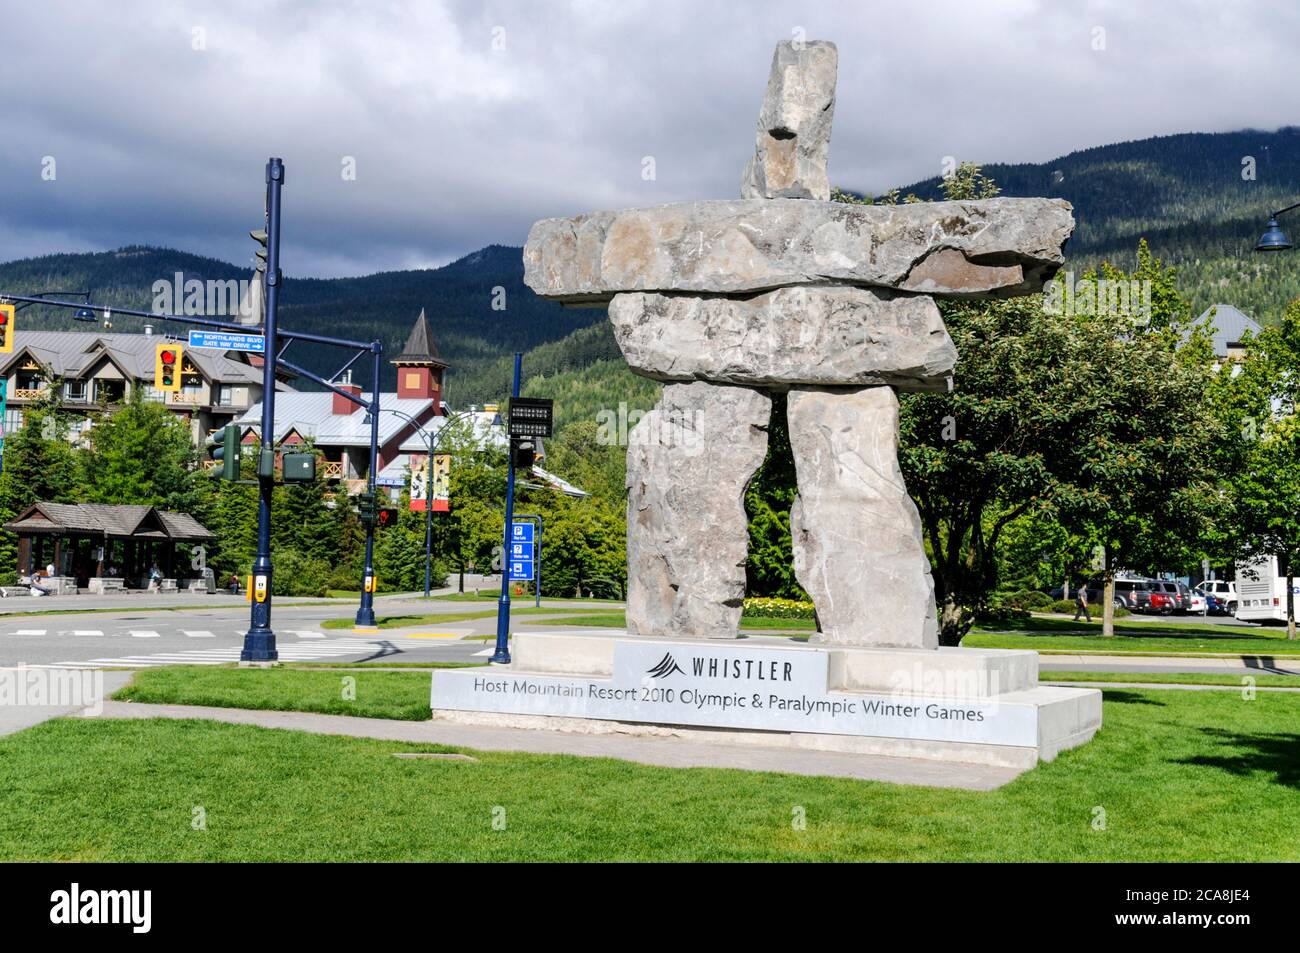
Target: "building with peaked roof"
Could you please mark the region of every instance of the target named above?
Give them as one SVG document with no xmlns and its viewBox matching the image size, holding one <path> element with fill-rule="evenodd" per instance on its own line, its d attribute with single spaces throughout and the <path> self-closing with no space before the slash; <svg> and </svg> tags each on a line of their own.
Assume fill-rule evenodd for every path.
<svg viewBox="0 0 1300 953">
<path fill-rule="evenodd" d="M 1237 308 L 1229 304 L 1215 304 L 1206 309 L 1192 324 L 1210 329 L 1212 343 L 1216 357 L 1220 359 L 1240 359 L 1245 353 L 1244 338 L 1248 335 L 1258 335 L 1262 329 L 1258 323 Z"/>
<path fill-rule="evenodd" d="M 6 434 L 21 428 L 26 408 L 50 397 L 50 388 L 58 388 L 63 410 L 82 415 L 81 433 L 90 426 L 90 413 L 109 409 L 129 399 L 133 388 L 141 388 L 146 399 L 159 402 L 186 421 L 197 446 L 209 431 L 231 422 L 262 397 L 262 372 L 259 359 L 253 362 L 248 354 L 184 347 L 180 392 L 158 392 L 153 386 L 156 345 L 168 338 L 148 332 L 141 334 L 82 331 L 17 330 L 12 354 L 0 355 L 0 375 L 6 382 L 8 403 L 4 424 Z"/>
<path fill-rule="evenodd" d="M 167 577 L 174 578 L 178 567 L 176 544 L 203 544 L 216 538 L 190 514 L 162 510 L 146 505 L 68 504 L 37 502 L 26 508 L 2 528 L 18 536 L 18 575 L 23 578 L 52 563 L 56 576 L 75 578 L 77 586 L 87 586 L 91 578 L 102 578 L 110 567 L 118 570 L 118 577 L 142 589 L 150 567 L 157 564 Z"/>
<path fill-rule="evenodd" d="M 397 392 L 380 394 L 377 486 L 395 500 L 414 475 L 419 473 L 411 507 L 421 511 L 426 505 L 423 492 L 430 436 L 436 441 L 441 429 L 449 424 L 450 410 L 442 398 L 448 364 L 440 357 L 422 309 L 400 353 L 390 361 L 397 369 Z M 369 473 L 370 420 L 366 409 L 333 392 L 304 392 L 276 393 L 274 440 L 279 447 L 309 442 L 323 455 L 322 476 L 345 482 L 349 494 L 365 491 Z M 494 404 L 464 413 L 472 442 L 479 447 L 494 446 L 504 449 L 509 443 Z M 261 419 L 260 401 L 233 422 L 242 428 L 244 443 L 257 442 Z M 536 466 L 533 475 L 560 492 L 579 498 L 589 494 Z M 368 404 L 372 396 L 348 380 L 338 385 Z M 432 509 L 445 512 L 448 502 L 435 496 Z M 538 461 L 544 458 L 542 442 L 538 440 Z"/>
<path fill-rule="evenodd" d="M 399 460 L 404 468 L 408 463 L 404 448 L 425 446 L 419 430 L 432 431 L 445 423 L 446 408 L 441 399 L 448 364 L 440 358 L 431 336 L 425 312 L 421 310 L 401 352 L 390 361 L 397 369 L 397 392 L 380 394 L 381 415 L 378 424 L 378 468 L 381 474 Z M 323 476 L 348 482 L 349 492 L 360 492 L 369 474 L 370 423 L 364 407 L 329 391 L 277 393 L 275 408 L 275 443 L 280 446 L 311 442 L 323 455 Z M 244 443 L 255 442 L 260 431 L 262 410 L 260 399 L 232 422 L 242 427 Z M 338 386 L 368 403 L 371 395 L 350 382 L 350 374 Z"/>
</svg>

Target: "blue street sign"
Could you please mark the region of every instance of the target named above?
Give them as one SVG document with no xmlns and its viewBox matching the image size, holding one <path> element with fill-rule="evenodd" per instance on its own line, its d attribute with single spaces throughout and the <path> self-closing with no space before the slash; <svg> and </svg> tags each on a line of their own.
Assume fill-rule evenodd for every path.
<svg viewBox="0 0 1300 953">
<path fill-rule="evenodd" d="M 201 330 L 189 330 L 188 335 L 188 346 L 195 348 L 206 348 L 238 351 L 261 354 L 265 352 L 265 339 L 263 335 Z"/>
<path fill-rule="evenodd" d="M 535 564 L 533 560 L 511 560 L 510 565 L 510 572 L 509 576 L 512 581 L 530 581 L 534 579 L 534 574 Z"/>
<path fill-rule="evenodd" d="M 513 542 L 511 546 L 511 551 L 510 556 L 511 560 L 518 560 L 531 561 L 534 559 L 533 550 L 533 544 L 530 542 Z"/>
<path fill-rule="evenodd" d="M 534 541 L 534 524 L 531 522 L 516 522 L 512 524 L 512 534 L 511 538 L 513 543 L 525 543 L 532 544 Z"/>
</svg>

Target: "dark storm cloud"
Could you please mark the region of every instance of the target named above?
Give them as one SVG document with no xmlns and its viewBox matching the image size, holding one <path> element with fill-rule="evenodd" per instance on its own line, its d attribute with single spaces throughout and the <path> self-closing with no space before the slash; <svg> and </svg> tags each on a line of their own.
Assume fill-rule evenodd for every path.
<svg viewBox="0 0 1300 953">
<path fill-rule="evenodd" d="M 263 163 L 273 153 L 287 161 L 285 265 L 294 274 L 337 275 L 437 264 L 491 242 L 519 244 L 535 218 L 601 208 L 737 195 L 774 43 L 795 33 L 838 42 L 841 68 L 831 160 L 833 182 L 873 192 L 938 173 L 945 156 L 982 161 L 1043 161 L 1073 149 L 1146 135 L 1294 124 L 1298 105 L 1292 84 L 1255 86 L 1261 74 L 1289 75 L 1300 27 L 1296 13 L 1268 3 L 919 3 L 643 2 L 358 2 L 84 3 L 3 1 L 6 53 L 0 167 L 0 258 L 151 242 L 244 262 L 251 246 L 242 234 L 261 219 Z M 641 177 L 647 155 L 655 161 L 655 180 Z M 54 180 L 41 178 L 48 156 L 56 163 Z M 348 159 L 355 161 L 355 180 L 342 176 Z"/>
</svg>

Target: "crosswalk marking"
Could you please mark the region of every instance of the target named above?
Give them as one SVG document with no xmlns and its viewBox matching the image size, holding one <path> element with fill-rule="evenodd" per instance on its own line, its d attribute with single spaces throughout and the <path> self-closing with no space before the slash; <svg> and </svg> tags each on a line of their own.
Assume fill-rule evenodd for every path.
<svg viewBox="0 0 1300 953">
<path fill-rule="evenodd" d="M 297 630 L 290 630 L 290 634 L 296 635 L 300 638 L 309 639 L 321 639 L 326 638 L 325 634 L 317 631 Z"/>
<path fill-rule="evenodd" d="M 73 630 L 72 634 L 75 636 L 103 636 L 103 630 Z"/>
<path fill-rule="evenodd" d="M 161 637 L 157 631 L 149 630 L 130 630 L 130 636 L 138 638 L 156 638 Z"/>
<path fill-rule="evenodd" d="M 495 650 L 492 648 L 487 648 L 481 651 L 473 653 L 473 657 L 485 657 L 493 655 Z"/>
<path fill-rule="evenodd" d="M 215 634 L 208 630 L 181 630 L 187 637 L 196 638 L 215 638 Z"/>
<path fill-rule="evenodd" d="M 16 635 L 23 636 L 42 636 L 46 634 L 46 629 L 20 629 L 15 632 Z"/>
</svg>

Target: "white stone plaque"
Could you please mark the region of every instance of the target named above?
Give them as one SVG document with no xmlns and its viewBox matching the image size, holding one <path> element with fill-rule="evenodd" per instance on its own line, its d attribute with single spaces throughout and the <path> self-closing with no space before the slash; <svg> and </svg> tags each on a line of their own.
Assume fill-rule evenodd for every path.
<svg viewBox="0 0 1300 953">
<path fill-rule="evenodd" d="M 539 715 L 671 725 L 700 726 L 882 737 L 1034 747 L 1038 746 L 1038 710 L 1033 701 L 1015 701 L 1015 695 L 960 699 L 910 694 L 828 691 L 828 652 L 818 648 L 773 648 L 616 641 L 612 677 L 575 677 L 512 671 L 508 668 L 440 670 L 433 673 L 431 703 L 433 709 Z"/>
</svg>

